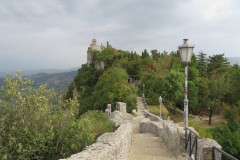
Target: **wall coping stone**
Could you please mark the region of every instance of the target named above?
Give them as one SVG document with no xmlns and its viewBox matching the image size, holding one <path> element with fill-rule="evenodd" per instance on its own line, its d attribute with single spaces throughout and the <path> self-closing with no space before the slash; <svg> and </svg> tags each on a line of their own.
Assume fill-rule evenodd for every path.
<svg viewBox="0 0 240 160">
<path fill-rule="evenodd" d="M 118 127 L 116 131 L 111 133 L 105 133 L 99 137 L 95 143 L 87 147 L 81 152 L 72 155 L 68 158 L 59 160 L 114 160 L 121 160 L 126 156 L 129 151 L 131 146 L 132 132 L 132 122 L 130 121 L 131 117 L 130 115 L 118 111 L 114 111 L 112 115 L 111 113 L 114 122 L 118 123 Z M 124 118 L 128 119 L 124 121 Z"/>
<path fill-rule="evenodd" d="M 148 132 L 155 134 L 156 136 L 160 136 L 167 146 L 170 151 L 171 149 L 173 153 L 177 158 L 177 156 L 185 154 L 185 132 L 184 127 L 182 127 L 172 121 L 168 120 L 162 120 L 162 119 L 146 110 L 144 110 L 145 119 L 142 120 L 139 125 L 140 125 L 140 131 L 141 133 Z M 211 160 L 212 148 L 214 146 L 217 148 L 221 149 L 221 147 L 215 140 L 207 138 L 201 139 L 203 138 L 199 138 L 198 141 L 198 156 L 197 160 Z M 191 130 L 199 136 L 199 133 L 191 127 L 189 127 Z M 218 155 L 219 158 L 222 155 Z"/>
</svg>

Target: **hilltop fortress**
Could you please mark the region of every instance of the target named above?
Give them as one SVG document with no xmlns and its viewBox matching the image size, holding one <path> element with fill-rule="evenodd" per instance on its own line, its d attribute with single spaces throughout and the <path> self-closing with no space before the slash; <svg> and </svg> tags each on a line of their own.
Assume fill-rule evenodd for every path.
<svg viewBox="0 0 240 160">
<path fill-rule="evenodd" d="M 107 48 L 101 44 L 102 45 L 97 45 L 97 40 L 96 39 L 92 39 L 92 43 L 91 43 L 89 48 L 88 46 L 87 55 L 87 64 L 89 65 L 93 63 L 93 57 L 92 52 L 95 51 L 101 51 L 105 48 Z"/>
</svg>

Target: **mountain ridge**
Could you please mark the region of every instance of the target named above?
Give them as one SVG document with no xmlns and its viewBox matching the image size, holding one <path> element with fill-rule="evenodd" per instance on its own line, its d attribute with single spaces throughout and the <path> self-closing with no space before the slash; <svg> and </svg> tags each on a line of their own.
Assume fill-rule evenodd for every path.
<svg viewBox="0 0 240 160">
<path fill-rule="evenodd" d="M 61 73 L 73 71 L 77 70 L 81 67 L 72 67 L 74 68 L 64 69 L 45 69 L 29 70 L 25 70 L 21 71 L 21 75 L 26 76 L 34 75 L 40 73 L 46 73 L 50 74 Z M 5 71 L 0 71 L 0 78 L 5 78 L 8 72 L 9 73 L 13 75 L 15 75 L 16 71 L 11 71 L 9 72 Z"/>
</svg>

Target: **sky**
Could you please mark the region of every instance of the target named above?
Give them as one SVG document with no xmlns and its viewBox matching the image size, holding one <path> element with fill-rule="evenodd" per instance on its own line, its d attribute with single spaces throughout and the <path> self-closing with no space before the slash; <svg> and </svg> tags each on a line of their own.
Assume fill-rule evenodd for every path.
<svg viewBox="0 0 240 160">
<path fill-rule="evenodd" d="M 169 52 L 177 50 L 177 47 L 183 43 L 182 39 L 188 38 L 190 44 L 195 44 L 194 53 L 197 54 L 201 51 L 209 55 L 225 53 L 225 57 L 240 57 L 240 0 L 126 0 L 0 0 L 0 71 L 32 70 L 43 69 L 67 69 L 75 67 L 79 67 L 87 62 L 87 49 L 93 38 L 96 38 L 98 43 L 105 45 L 107 41 L 115 48 L 124 50 L 135 51 L 139 53 L 145 49 L 149 50 L 156 49 L 161 52 L 165 51 Z"/>
</svg>

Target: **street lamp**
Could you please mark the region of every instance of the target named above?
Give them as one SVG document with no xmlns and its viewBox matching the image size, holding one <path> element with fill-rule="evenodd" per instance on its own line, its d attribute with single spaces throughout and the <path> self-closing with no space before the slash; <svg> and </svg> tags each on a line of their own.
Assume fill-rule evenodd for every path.
<svg viewBox="0 0 240 160">
<path fill-rule="evenodd" d="M 187 129 L 188 125 L 188 99 L 187 97 L 188 91 L 187 87 L 188 83 L 188 63 L 192 62 L 191 61 L 191 59 L 193 51 L 194 45 L 192 45 L 188 44 L 188 39 L 183 39 L 183 44 L 177 48 L 180 50 L 181 59 L 183 63 L 184 61 L 185 65 L 185 81 L 184 96 L 185 94 L 184 103 L 184 128 Z"/>
<path fill-rule="evenodd" d="M 160 119 L 162 119 L 162 115 L 161 117 L 162 113 L 162 108 L 161 110 L 162 102 L 162 97 L 160 95 L 159 99 L 160 107 Z"/>
</svg>

